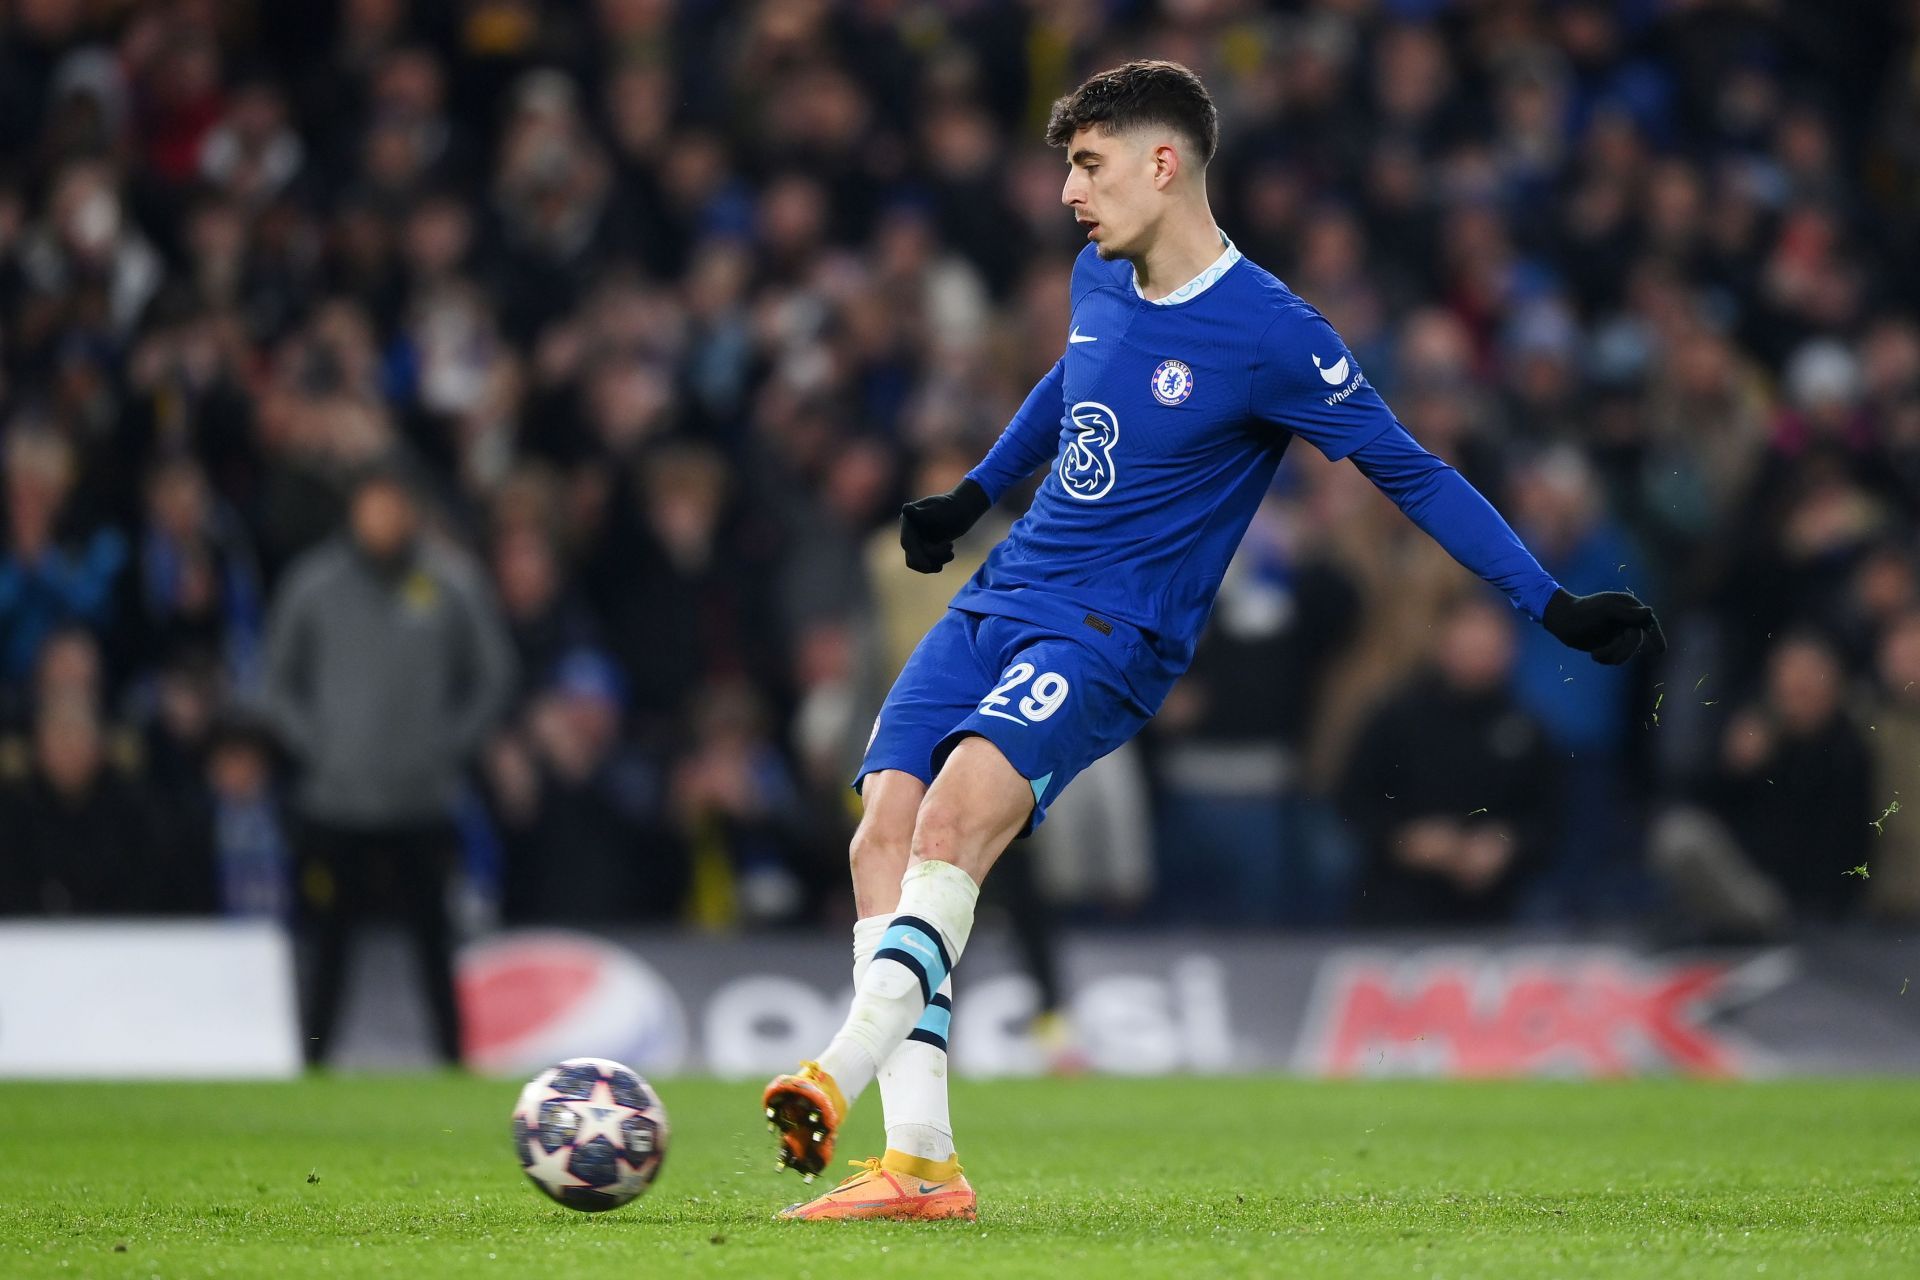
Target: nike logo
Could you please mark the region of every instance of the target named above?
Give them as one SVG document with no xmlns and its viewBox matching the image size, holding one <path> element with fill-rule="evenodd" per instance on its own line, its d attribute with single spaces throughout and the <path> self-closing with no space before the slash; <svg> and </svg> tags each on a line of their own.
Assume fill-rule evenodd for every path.
<svg viewBox="0 0 1920 1280">
<path fill-rule="evenodd" d="M 1097 342 L 1097 336 L 1080 334 L 1075 324 L 1069 338 L 1070 344 Z"/>
<path fill-rule="evenodd" d="M 929 1194 L 937 1191 L 946 1184 L 927 1184 L 923 1182 L 919 1184 L 918 1190 L 920 1194 Z"/>
<path fill-rule="evenodd" d="M 923 943 L 918 941 L 910 935 L 903 934 L 899 941 L 906 947 L 931 959 L 937 958 L 936 953 Z"/>
<path fill-rule="evenodd" d="M 1329 385 L 1338 385 L 1347 379 L 1349 367 L 1347 356 L 1343 356 L 1331 367 L 1321 367 L 1321 358 L 1313 354 L 1312 360 L 1319 372 L 1319 376 Z"/>
</svg>

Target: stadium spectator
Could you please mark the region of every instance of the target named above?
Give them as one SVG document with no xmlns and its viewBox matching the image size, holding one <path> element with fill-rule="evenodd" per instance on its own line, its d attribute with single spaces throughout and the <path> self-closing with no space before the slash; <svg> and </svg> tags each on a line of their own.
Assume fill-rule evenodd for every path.
<svg viewBox="0 0 1920 1280">
<path fill-rule="evenodd" d="M 544 529 L 534 524 L 501 527 L 494 539 L 492 555 L 493 582 L 514 646 L 523 695 L 532 693 L 570 654 L 599 647 L 602 628 L 575 585 L 568 582 L 560 551 Z"/>
<path fill-rule="evenodd" d="M 305 145 L 289 125 L 284 94 L 271 79 L 259 78 L 241 82 L 226 104 L 225 117 L 207 134 L 199 150 L 197 162 L 200 175 L 232 199 L 257 208 L 268 203 L 299 176 L 305 163 Z"/>
<path fill-rule="evenodd" d="M 294 918 L 294 868 L 284 811 L 275 783 L 278 756 L 271 731 L 265 725 L 237 715 L 214 726 L 206 752 L 206 786 L 211 795 L 207 844 L 211 849 L 219 907 L 223 914 L 291 922 Z"/>
<path fill-rule="evenodd" d="M 349 937 L 386 896 L 396 897 L 418 957 L 441 1057 L 457 1064 L 461 1045 L 453 985 L 446 885 L 455 847 L 452 817 L 465 766 L 507 703 L 514 679 L 511 646 L 475 566 L 422 534 L 416 499 L 399 470 L 381 466 L 363 476 L 352 493 L 347 533 L 295 562 L 273 605 L 269 626 L 265 694 L 280 740 L 299 768 L 294 799 L 306 910 L 315 955 L 309 981 L 308 1055 L 317 1062 L 326 1060 L 342 994 Z"/>
<path fill-rule="evenodd" d="M 155 819 L 170 836 L 204 853 L 210 849 L 207 825 L 211 816 L 212 797 L 207 784 L 207 760 L 225 691 L 220 663 L 209 655 L 184 651 L 165 660 L 139 690 L 134 704 L 139 708 L 140 732 L 128 735 L 139 749 L 143 776 L 155 795 Z"/>
<path fill-rule="evenodd" d="M 819 865 L 804 818 L 806 810 L 788 764 L 768 735 L 765 706 L 743 680 L 715 681 L 695 690 L 690 700 L 691 740 L 671 779 L 671 801 L 692 855 L 691 918 L 710 927 L 743 921 L 765 923 L 791 921 L 805 904 L 804 867 Z"/>
<path fill-rule="evenodd" d="M 689 699 L 709 680 L 750 674 L 762 689 L 773 689 L 782 667 L 782 635 L 775 612 L 776 550 L 764 541 L 769 533 L 730 492 L 732 481 L 723 457 L 704 445 L 675 443 L 622 470 L 609 505 L 603 536 L 585 570 L 589 595 L 608 622 L 615 651 L 625 667 L 637 713 L 665 725 L 694 710 Z M 591 483 L 605 473 L 588 472 Z"/>
<path fill-rule="evenodd" d="M 486 772 L 506 849 L 501 917 L 511 923 L 673 921 L 679 914 L 689 882 L 684 849 L 666 808 L 666 784 L 660 764 L 625 739 L 623 728 L 626 688 L 618 668 L 602 652 L 574 648 L 547 667 L 547 680 L 529 702 L 518 723 L 497 737 L 486 751 Z"/>
<path fill-rule="evenodd" d="M 1387 503 L 1378 501 L 1373 488 L 1355 468 L 1326 465 L 1310 457 L 1288 458 L 1302 480 L 1305 517 L 1325 540 L 1329 561 L 1358 590 L 1360 612 L 1349 642 L 1335 656 L 1325 676 L 1310 739 L 1308 781 L 1319 794 L 1336 793 L 1355 739 L 1381 703 L 1395 694 L 1424 666 L 1441 613 L 1475 579 Z"/>
<path fill-rule="evenodd" d="M 22 235 L 17 260 L 26 297 L 22 299 L 41 334 L 51 337 L 123 343 L 134 331 L 146 307 L 160 287 L 165 267 L 157 251 L 128 212 L 113 169 L 97 159 L 74 159 L 56 174 L 38 222 Z"/>
<path fill-rule="evenodd" d="M 1640 859 L 1643 817 L 1638 800 L 1635 728 L 1643 722 L 1635 705 L 1643 672 L 1574 662 L 1538 628 L 1527 628 L 1518 635 L 1513 679 L 1515 700 L 1543 729 L 1556 755 L 1563 750 L 1578 765 L 1565 771 L 1559 799 L 1565 810 L 1556 848 L 1535 889 L 1530 911 L 1555 917 L 1620 916 L 1646 906 Z M 1607 512 L 1592 464 L 1572 446 L 1559 446 L 1517 470 L 1513 492 L 1516 528 L 1550 571 L 1571 590 L 1626 589 L 1654 593 L 1643 559 L 1623 525 Z"/>
<path fill-rule="evenodd" d="M 1730 831 L 1751 867 L 1775 885 L 1797 920 L 1830 922 L 1852 914 L 1865 894 L 1866 882 L 1858 867 L 1871 867 L 1875 820 L 1883 807 L 1873 802 L 1874 763 L 1863 734 L 1848 720 L 1844 704 L 1845 674 L 1831 645 L 1817 636 L 1805 633 L 1782 639 L 1769 654 L 1763 697 L 1730 717 L 1723 737 L 1720 766 L 1705 792 L 1709 808 Z"/>
<path fill-rule="evenodd" d="M 1188 923 L 1329 923 L 1345 917 L 1351 887 L 1341 845 L 1328 839 L 1304 776 L 1303 746 L 1326 670 L 1352 633 L 1359 606 L 1357 590 L 1346 577 L 1309 547 L 1301 554 L 1298 505 L 1270 499 L 1257 514 L 1223 581 L 1210 628 L 1190 668 L 1156 718 L 1155 763 L 1160 786 L 1158 839 L 1160 906 L 1169 918 Z"/>
<path fill-rule="evenodd" d="M 193 656 L 215 662 L 241 686 L 251 686 L 257 678 L 264 606 L 258 572 L 243 530 L 228 512 L 216 507 L 202 468 L 188 456 L 161 463 L 148 480 L 146 526 L 140 544 L 137 572 L 142 609 L 140 645 L 147 654 Z"/>
<path fill-rule="evenodd" d="M 1920 919 L 1920 824 L 1912 820 L 1920 814 L 1908 811 L 1920 804 L 1920 788 L 1912 780 L 1920 776 L 1920 610 L 1909 611 L 1888 622 L 1879 639 L 1871 698 L 1859 717 L 1867 723 L 1875 762 L 1870 802 L 1874 836 L 1868 846 L 1867 908 L 1876 919 L 1904 926 Z"/>
<path fill-rule="evenodd" d="M 1341 790 L 1342 807 L 1364 846 L 1364 861 L 1354 913 L 1357 920 L 1377 924 L 1491 924 L 1514 919 L 1525 881 L 1539 873 L 1554 844 L 1560 771 L 1555 767 L 1545 729 L 1526 711 L 1513 692 L 1514 638 L 1509 614 L 1478 596 L 1452 604 L 1437 629 L 1431 685 L 1424 679 L 1383 705 L 1359 740 Z"/>
<path fill-rule="evenodd" d="M 2 881 L 10 882 L 10 898 L 0 908 L 9 913 L 64 915 L 131 914 L 168 910 L 203 911 L 211 908 L 211 886 L 189 868 L 175 865 L 145 788 L 108 758 L 108 738 L 93 707 L 68 697 L 42 704 L 33 723 L 30 764 L 24 777 L 0 788 L 0 826 L 5 832 Z"/>
<path fill-rule="evenodd" d="M 48 431 L 16 425 L 6 438 L 3 456 L 7 523 L 0 549 L 0 687 L 16 690 L 34 668 L 41 646 L 56 629 L 69 624 L 84 625 L 103 637 L 115 616 L 120 578 L 128 560 L 127 538 L 113 527 L 100 527 L 83 534 L 62 527 L 76 481 L 74 453 L 63 438 Z"/>
</svg>

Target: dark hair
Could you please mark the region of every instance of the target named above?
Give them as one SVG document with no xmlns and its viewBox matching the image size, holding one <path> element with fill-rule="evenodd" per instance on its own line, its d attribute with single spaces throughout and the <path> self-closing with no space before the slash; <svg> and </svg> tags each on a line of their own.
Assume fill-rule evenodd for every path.
<svg viewBox="0 0 1920 1280">
<path fill-rule="evenodd" d="M 1095 125 L 1114 132 L 1150 123 L 1176 129 L 1198 146 L 1200 163 L 1210 162 L 1218 146 L 1219 124 L 1217 109 L 1197 73 L 1178 63 L 1162 60 L 1137 60 L 1096 74 L 1053 105 L 1045 136 L 1049 146 L 1066 146 L 1077 131 Z"/>
<path fill-rule="evenodd" d="M 419 501 L 420 486 L 405 456 L 390 450 L 360 464 L 349 473 L 348 490 L 349 496 L 356 499 L 363 491 L 375 487 L 384 487 L 396 490 L 411 500 Z"/>
</svg>

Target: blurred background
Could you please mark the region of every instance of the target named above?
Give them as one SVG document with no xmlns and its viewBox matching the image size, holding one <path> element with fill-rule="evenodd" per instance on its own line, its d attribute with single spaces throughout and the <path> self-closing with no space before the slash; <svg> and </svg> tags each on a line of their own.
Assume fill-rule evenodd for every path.
<svg viewBox="0 0 1920 1280">
<path fill-rule="evenodd" d="M 1606 670 L 1555 644 L 1445 557 L 1354 470 L 1293 449 L 1230 572 L 1196 663 L 1142 739 L 1081 779 L 996 892 L 1012 994 L 993 1009 L 1017 1041 L 1034 1011 L 1066 1014 L 1023 1063 L 1119 1060 L 1087 1037 L 1087 1001 L 1166 1003 L 1186 1052 L 1210 1042 L 1182 1017 L 1251 1001 L 1273 1025 L 1166 1066 L 1328 1065 L 1328 1014 L 1537 966 L 1576 1014 L 1618 987 L 1719 976 L 1668 1001 L 1698 1034 L 1735 999 L 1801 1001 L 1749 1022 L 1715 1069 L 1797 1058 L 1757 1042 L 1862 984 L 1904 997 L 1902 931 L 1920 918 L 1920 813 L 1900 814 L 1920 762 L 1920 5 L 1749 0 L 764 0 L 14 0 L 0 12 L 0 903 L 30 967 L 48 921 L 214 916 L 302 947 L 308 1057 L 324 1057 L 345 983 L 379 1007 L 348 1016 L 346 1061 L 411 1061 L 395 1045 L 428 1023 L 438 1054 L 479 1060 L 620 970 L 618 1009 L 676 1007 L 675 1064 L 750 1067 L 766 1025 L 843 987 L 852 773 L 880 700 L 907 652 L 1026 501 L 1015 493 L 937 578 L 907 572 L 895 542 L 898 503 L 953 484 L 1061 350 L 1075 234 L 1041 130 L 1050 102 L 1089 72 L 1136 55 L 1179 59 L 1203 74 L 1223 113 L 1210 190 L 1224 231 L 1329 316 L 1412 433 L 1480 486 L 1571 591 L 1629 588 L 1659 608 L 1672 648 L 1659 662 Z M 1914 996 L 1855 1019 L 1850 1061 L 1912 1062 Z M 1647 1021 L 1616 1068 L 1695 1066 Z M 180 925 L 152 936 L 101 925 L 129 973 Z M 1149 967 L 1160 995 L 1086 987 L 1088 973 Z M 380 1004 L 417 971 L 429 1018 Z M 1356 978 L 1344 958 L 1363 942 L 1400 958 Z M 755 973 L 750 1015 L 713 1011 Z"/>
</svg>

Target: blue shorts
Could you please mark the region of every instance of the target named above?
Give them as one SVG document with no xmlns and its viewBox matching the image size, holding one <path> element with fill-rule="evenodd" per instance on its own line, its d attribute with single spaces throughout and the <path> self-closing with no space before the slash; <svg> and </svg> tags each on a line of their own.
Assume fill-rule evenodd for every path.
<svg viewBox="0 0 1920 1280">
<path fill-rule="evenodd" d="M 993 743 L 1032 787 L 1035 807 L 1022 836 L 1030 833 L 1044 818 L 1047 807 L 1078 773 L 1137 734 L 1152 714 L 1133 694 L 1119 671 L 1090 647 L 1044 626 L 1012 618 L 950 609 L 919 643 L 884 701 L 853 787 L 858 791 L 868 773 L 888 769 L 906 772 L 929 784 L 953 747 L 965 736 L 977 735 Z"/>
</svg>

